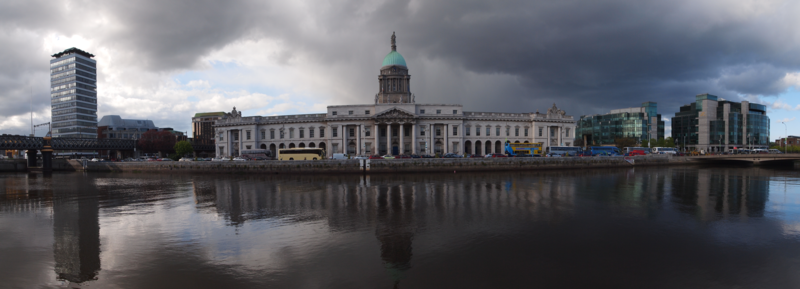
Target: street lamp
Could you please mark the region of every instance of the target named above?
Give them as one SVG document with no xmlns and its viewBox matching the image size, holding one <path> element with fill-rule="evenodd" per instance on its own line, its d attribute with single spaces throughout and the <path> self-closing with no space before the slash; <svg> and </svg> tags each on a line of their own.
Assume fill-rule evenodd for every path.
<svg viewBox="0 0 800 289">
<path fill-rule="evenodd" d="M 786 153 L 786 148 L 787 148 L 786 144 L 788 141 L 788 130 L 787 126 L 785 122 L 782 122 L 783 125 L 784 123 L 785 129 L 785 139 L 783 141 L 784 153 Z"/>
</svg>

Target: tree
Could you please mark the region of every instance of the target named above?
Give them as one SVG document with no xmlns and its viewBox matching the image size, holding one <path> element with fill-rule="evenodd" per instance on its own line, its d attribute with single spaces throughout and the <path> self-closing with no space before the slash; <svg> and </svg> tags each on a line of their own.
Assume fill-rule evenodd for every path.
<svg viewBox="0 0 800 289">
<path fill-rule="evenodd" d="M 192 145 L 187 141 L 179 141 L 174 145 L 174 149 L 177 155 L 181 157 L 186 156 L 184 155 L 190 154 L 194 152 Z"/>
<path fill-rule="evenodd" d="M 137 146 L 143 151 L 148 153 L 165 152 L 169 152 L 173 150 L 175 145 L 176 140 L 175 135 L 168 131 L 161 131 L 151 130 L 144 133 L 138 141 Z"/>
<path fill-rule="evenodd" d="M 635 138 L 631 138 L 630 137 L 626 138 L 615 138 L 614 141 L 616 147 L 622 151 L 626 147 L 634 147 L 637 143 Z"/>
</svg>

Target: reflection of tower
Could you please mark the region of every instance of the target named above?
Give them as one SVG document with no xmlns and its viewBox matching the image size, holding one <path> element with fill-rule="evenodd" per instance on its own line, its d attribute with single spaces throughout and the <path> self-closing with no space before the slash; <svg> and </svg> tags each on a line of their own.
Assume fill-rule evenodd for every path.
<svg viewBox="0 0 800 289">
<path fill-rule="evenodd" d="M 377 225 L 376 232 L 377 238 L 381 244 L 381 258 L 384 262 L 385 267 L 395 283 L 395 287 L 399 286 L 399 282 L 403 277 L 403 273 L 410 268 L 410 263 L 412 255 L 412 243 L 414 235 L 413 198 L 413 192 L 404 192 L 404 186 L 394 186 L 386 188 L 386 192 L 379 192 L 377 200 Z"/>
<path fill-rule="evenodd" d="M 67 199 L 61 198 L 53 201 L 53 217 L 55 270 L 58 279 L 79 283 L 95 279 L 100 269 L 100 249 L 98 212 L 99 208 L 98 199 L 94 196 L 77 199 Z"/>
</svg>

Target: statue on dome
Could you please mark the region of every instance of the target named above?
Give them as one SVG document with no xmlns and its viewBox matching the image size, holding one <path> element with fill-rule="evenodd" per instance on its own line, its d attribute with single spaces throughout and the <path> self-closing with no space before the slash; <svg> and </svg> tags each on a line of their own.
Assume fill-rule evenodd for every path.
<svg viewBox="0 0 800 289">
<path fill-rule="evenodd" d="M 395 33 L 394 31 L 391 37 L 391 43 L 392 51 L 396 51 L 396 38 Z"/>
</svg>

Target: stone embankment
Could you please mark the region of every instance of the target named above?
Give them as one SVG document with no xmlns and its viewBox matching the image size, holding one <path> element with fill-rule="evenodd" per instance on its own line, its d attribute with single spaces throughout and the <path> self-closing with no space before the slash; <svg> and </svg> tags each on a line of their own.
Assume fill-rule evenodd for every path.
<svg viewBox="0 0 800 289">
<path fill-rule="evenodd" d="M 673 157 L 661 155 L 631 157 L 635 162 L 631 164 L 621 157 L 580 157 L 558 158 L 490 158 L 436 159 L 416 159 L 370 160 L 368 173 L 438 172 L 467 171 L 499 171 L 522 170 L 599 168 L 612 167 L 651 166 L 689 163 L 686 157 Z M 175 173 L 253 173 L 276 174 L 351 173 L 362 173 L 359 160 L 286 161 L 256 161 L 240 162 L 236 161 L 208 162 L 86 162 L 86 168 L 83 163 L 75 160 L 69 160 L 66 165 L 53 170 L 72 170 L 92 172 Z"/>
</svg>

